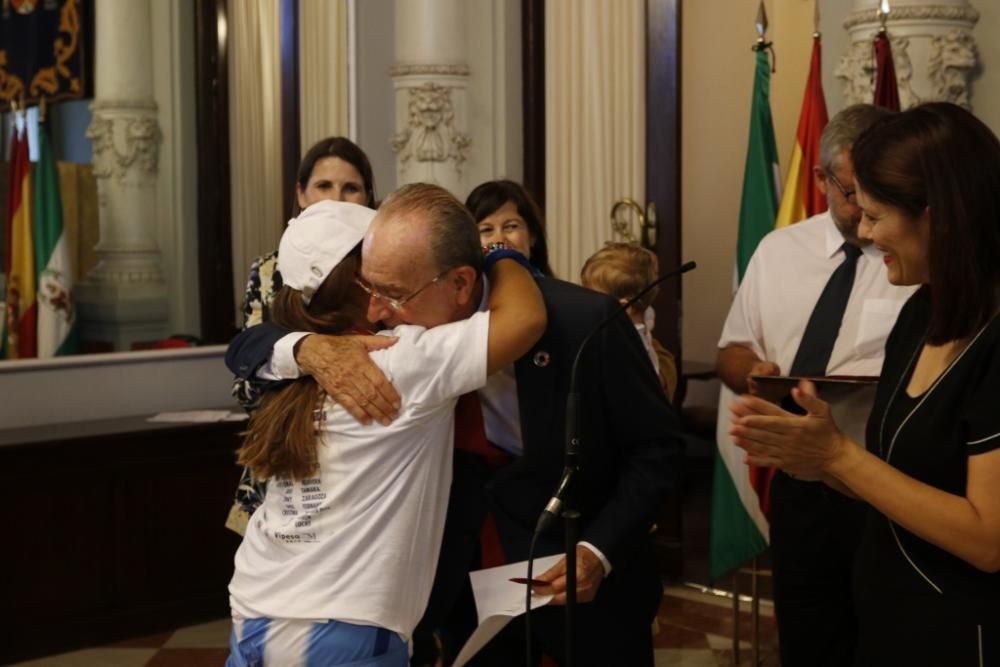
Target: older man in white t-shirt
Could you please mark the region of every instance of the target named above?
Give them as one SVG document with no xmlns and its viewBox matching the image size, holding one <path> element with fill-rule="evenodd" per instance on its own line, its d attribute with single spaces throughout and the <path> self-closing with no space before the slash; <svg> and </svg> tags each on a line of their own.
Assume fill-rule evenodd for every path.
<svg viewBox="0 0 1000 667">
<path fill-rule="evenodd" d="M 855 262 L 853 281 L 825 369 L 819 375 L 877 376 L 881 370 L 885 340 L 905 300 L 914 290 L 889 284 L 882 253 L 856 236 L 861 213 L 856 201 L 850 147 L 862 132 L 888 113 L 865 104 L 847 108 L 832 118 L 822 135 L 820 165 L 813 168 L 819 189 L 827 196 L 828 210 L 799 223 L 770 233 L 758 245 L 734 300 L 719 342 L 718 368 L 721 379 L 734 393 L 757 393 L 776 401 L 788 392 L 753 380 L 751 376 L 790 375 L 815 307 L 835 271 L 845 262 Z M 800 481 L 778 472 L 771 485 L 769 518 L 775 601 L 782 663 L 785 667 L 852 664 L 856 631 L 851 594 L 851 564 L 861 517 L 859 504 L 827 489 L 823 483 Z M 863 443 L 865 426 L 874 396 L 874 386 L 820 389 L 846 432 Z"/>
</svg>

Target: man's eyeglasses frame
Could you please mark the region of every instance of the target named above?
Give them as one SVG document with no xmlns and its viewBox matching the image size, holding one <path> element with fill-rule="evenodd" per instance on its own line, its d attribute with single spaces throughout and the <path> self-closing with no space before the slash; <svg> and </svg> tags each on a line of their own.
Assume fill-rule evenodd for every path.
<svg viewBox="0 0 1000 667">
<path fill-rule="evenodd" d="M 383 295 L 371 286 L 359 275 L 355 275 L 354 282 L 371 297 L 382 302 L 393 310 L 398 312 L 403 309 L 405 305 L 426 289 L 438 282 L 448 274 L 451 269 L 446 269 L 438 274 L 431 280 L 407 295 L 398 299 Z"/>
<path fill-rule="evenodd" d="M 831 171 L 824 170 L 827 176 L 833 183 L 841 193 L 845 200 L 852 204 L 857 204 L 856 189 L 847 189 Z"/>
</svg>

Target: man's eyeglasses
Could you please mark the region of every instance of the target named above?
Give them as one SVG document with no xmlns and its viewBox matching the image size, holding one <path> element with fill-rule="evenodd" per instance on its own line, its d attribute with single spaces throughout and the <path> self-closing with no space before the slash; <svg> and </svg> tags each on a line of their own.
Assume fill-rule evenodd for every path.
<svg viewBox="0 0 1000 667">
<path fill-rule="evenodd" d="M 393 310 L 398 311 L 402 309 L 406 304 L 427 288 L 438 282 L 447 275 L 450 269 L 446 269 L 433 278 L 433 279 L 407 295 L 398 299 L 386 296 L 377 291 L 370 285 L 359 275 L 355 275 L 355 283 L 365 291 L 370 297 L 381 301 Z"/>
<path fill-rule="evenodd" d="M 828 171 L 826 173 L 828 177 L 834 184 L 848 202 L 852 204 L 857 204 L 856 189 L 847 189 L 832 172 Z"/>
</svg>

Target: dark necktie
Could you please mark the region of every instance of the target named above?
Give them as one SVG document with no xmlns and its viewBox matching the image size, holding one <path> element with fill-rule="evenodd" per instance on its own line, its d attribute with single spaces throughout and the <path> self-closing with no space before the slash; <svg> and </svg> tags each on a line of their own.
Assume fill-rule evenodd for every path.
<svg viewBox="0 0 1000 667">
<path fill-rule="evenodd" d="M 455 410 L 455 448 L 481 457 L 491 468 L 499 467 L 508 462 L 510 457 L 502 450 L 487 440 L 486 436 L 481 404 L 477 392 L 470 392 L 459 397 Z"/>
<path fill-rule="evenodd" d="M 455 448 L 478 456 L 491 468 L 495 469 L 510 461 L 509 455 L 488 441 L 486 437 L 481 405 L 477 392 L 470 392 L 459 397 L 455 411 Z M 506 562 L 494 518 L 489 511 L 484 518 L 480 531 L 480 566 L 484 568 L 500 566 Z"/>
<path fill-rule="evenodd" d="M 816 304 L 809 319 L 789 373 L 794 376 L 821 376 L 825 375 L 852 289 L 855 278 L 857 261 L 862 251 L 856 246 L 845 242 L 842 247 L 846 257 L 831 275 Z"/>
</svg>

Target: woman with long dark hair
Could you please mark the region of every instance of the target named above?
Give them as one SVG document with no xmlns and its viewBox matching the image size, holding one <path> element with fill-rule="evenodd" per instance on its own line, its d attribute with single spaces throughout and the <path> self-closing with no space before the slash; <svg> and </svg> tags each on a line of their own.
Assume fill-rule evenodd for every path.
<svg viewBox="0 0 1000 667">
<path fill-rule="evenodd" d="M 316 142 L 307 152 L 300 162 L 296 178 L 292 217 L 297 216 L 310 205 L 323 200 L 347 202 L 375 209 L 376 203 L 372 168 L 365 152 L 347 137 L 331 136 Z M 271 303 L 282 288 L 283 282 L 278 265 L 278 250 L 255 258 L 250 267 L 242 308 L 244 317 L 242 326 L 244 330 L 269 319 Z M 225 525 L 242 535 L 248 518 L 264 497 L 264 484 L 250 467 L 245 467 L 235 495 L 235 501 Z M 252 382 L 236 376 L 232 386 L 232 394 L 242 406 L 249 410 L 255 407 L 260 399 L 259 391 Z"/>
</svg>

